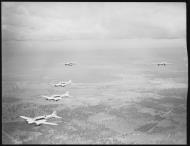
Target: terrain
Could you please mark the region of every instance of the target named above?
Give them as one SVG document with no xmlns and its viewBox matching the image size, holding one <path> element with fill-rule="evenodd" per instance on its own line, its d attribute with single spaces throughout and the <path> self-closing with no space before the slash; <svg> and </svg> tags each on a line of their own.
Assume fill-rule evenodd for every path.
<svg viewBox="0 0 190 146">
<path fill-rule="evenodd" d="M 67 46 L 70 50 L 65 51 L 63 46 L 54 42 L 50 49 L 54 44 L 58 49 L 45 51 L 45 46 L 43 42 L 40 50 L 36 49 L 30 50 L 30 48 L 40 46 L 39 43 L 31 45 L 31 43 L 16 42 L 14 45 L 10 43 L 3 43 L 2 78 L 2 140 L 3 144 L 186 144 L 186 111 L 188 79 L 187 70 L 187 59 L 183 61 L 183 56 L 187 55 L 181 47 L 181 54 L 170 51 L 164 54 L 164 49 L 157 50 L 157 56 L 151 55 L 144 56 L 144 59 L 135 57 L 142 55 L 135 56 L 136 52 L 125 52 L 126 48 L 115 49 L 107 49 L 81 50 L 71 45 Z M 55 119 L 49 120 L 58 124 L 57 126 L 47 125 L 36 126 L 34 125 L 29 125 L 22 119 L 18 116 L 27 116 L 32 117 L 51 113 L 55 110 L 57 111 L 57 115 L 63 117 L 62 119 Z M 44 100 L 41 95 L 63 94 L 65 91 L 69 91 L 72 97 L 65 98 L 57 102 Z M 163 67 L 159 67 L 150 63 L 164 59 L 164 55 L 174 64 Z M 52 83 L 60 81 L 67 81 L 71 79 L 73 83 L 63 88 L 52 86 Z M 78 62 L 75 66 L 67 67 L 63 64 L 69 60 Z M 103 48 L 104 46 L 100 45 L 95 47 Z M 106 44 L 105 48 L 110 46 Z"/>
</svg>

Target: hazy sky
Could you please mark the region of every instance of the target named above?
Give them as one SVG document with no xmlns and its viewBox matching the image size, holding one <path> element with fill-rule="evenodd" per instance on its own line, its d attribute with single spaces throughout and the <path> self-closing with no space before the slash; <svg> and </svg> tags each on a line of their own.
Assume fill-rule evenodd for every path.
<svg viewBox="0 0 190 146">
<path fill-rule="evenodd" d="M 79 3 L 75 2 L 68 3 L 64 2 L 18 2 L 2 2 L 2 32 L 4 40 L 46 40 L 82 39 L 109 39 L 132 38 L 185 38 L 186 34 L 186 4 L 177 2 L 161 3 L 152 2 L 152 3 L 127 3 L 121 2 L 115 3 L 99 2 L 90 3 L 83 2 Z"/>
</svg>

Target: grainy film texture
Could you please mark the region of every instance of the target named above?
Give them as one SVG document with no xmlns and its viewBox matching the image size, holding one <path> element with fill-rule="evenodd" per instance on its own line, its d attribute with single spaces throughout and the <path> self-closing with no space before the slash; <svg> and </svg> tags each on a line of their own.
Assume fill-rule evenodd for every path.
<svg viewBox="0 0 190 146">
<path fill-rule="evenodd" d="M 186 4 L 177 2 L 150 3 L 108 2 L 40 2 L 2 2 L 2 12 L 1 16 L 2 24 L 2 138 L 3 144 L 186 144 L 186 110 L 188 83 L 188 63 L 186 43 Z"/>
</svg>

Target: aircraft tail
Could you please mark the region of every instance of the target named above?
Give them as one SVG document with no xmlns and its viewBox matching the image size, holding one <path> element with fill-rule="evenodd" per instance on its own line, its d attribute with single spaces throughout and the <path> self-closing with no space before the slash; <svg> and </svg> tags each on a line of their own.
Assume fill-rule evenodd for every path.
<svg viewBox="0 0 190 146">
<path fill-rule="evenodd" d="M 57 115 L 56 111 L 53 111 L 52 115 L 55 115 L 53 116 Z"/>
<path fill-rule="evenodd" d="M 52 116 L 58 118 L 62 118 L 58 116 L 56 111 L 53 111 Z"/>
</svg>

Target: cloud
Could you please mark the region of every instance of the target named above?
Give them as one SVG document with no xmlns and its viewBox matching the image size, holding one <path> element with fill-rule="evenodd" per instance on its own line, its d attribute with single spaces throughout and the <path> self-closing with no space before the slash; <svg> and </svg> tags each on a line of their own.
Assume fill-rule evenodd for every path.
<svg viewBox="0 0 190 146">
<path fill-rule="evenodd" d="M 37 40 L 42 39 L 46 40 L 69 39 L 103 39 L 136 38 L 185 38 L 186 27 L 185 29 L 186 20 L 185 3 L 76 3 L 78 2 L 72 3 L 56 3 L 24 2 L 2 2 L 2 23 L 3 39 L 7 40 L 14 39 L 29 40 L 27 39 Z"/>
</svg>

